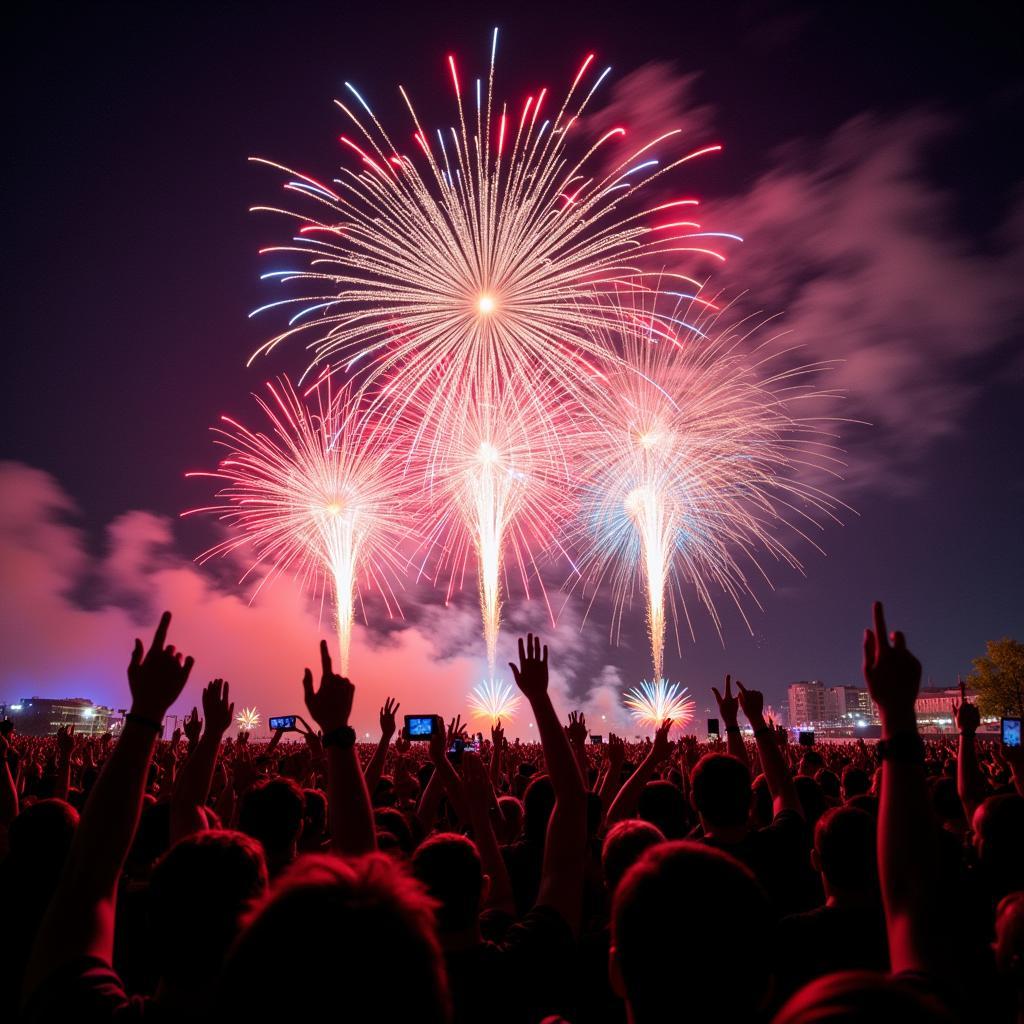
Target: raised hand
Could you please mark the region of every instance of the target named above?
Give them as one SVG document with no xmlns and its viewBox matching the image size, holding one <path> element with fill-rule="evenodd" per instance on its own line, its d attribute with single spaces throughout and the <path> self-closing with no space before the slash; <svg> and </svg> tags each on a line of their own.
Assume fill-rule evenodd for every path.
<svg viewBox="0 0 1024 1024">
<path fill-rule="evenodd" d="M 75 727 L 73 723 L 59 726 L 56 735 L 56 745 L 58 754 L 61 760 L 66 762 L 70 757 L 74 748 L 75 739 L 74 732 Z"/>
<path fill-rule="evenodd" d="M 229 701 L 229 683 L 219 678 L 211 681 L 204 690 L 202 696 L 202 704 L 205 717 L 207 734 L 214 736 L 219 740 L 232 724 L 235 703 Z"/>
<path fill-rule="evenodd" d="M 170 742 L 170 747 L 173 752 L 179 746 L 182 735 L 182 731 L 180 727 L 177 727 L 173 730 Z"/>
<path fill-rule="evenodd" d="M 611 767 L 620 769 L 625 759 L 625 745 L 623 740 L 615 734 L 609 734 L 607 743 L 605 746 L 605 757 Z"/>
<path fill-rule="evenodd" d="M 447 747 L 450 748 L 455 739 L 465 740 L 467 732 L 467 726 L 461 722 L 461 715 L 457 715 L 454 719 L 449 722 L 447 733 Z"/>
<path fill-rule="evenodd" d="M 971 705 L 966 696 L 966 684 L 960 683 L 961 699 L 959 703 L 955 700 L 952 701 L 952 713 L 959 732 L 967 736 L 974 736 L 980 725 L 980 713 L 976 705 Z"/>
<path fill-rule="evenodd" d="M 879 707 L 884 724 L 901 729 L 916 730 L 914 704 L 919 688 L 922 671 L 920 662 L 908 651 L 903 632 L 887 633 L 884 611 L 881 601 L 873 604 L 873 629 L 865 629 L 863 644 L 863 672 L 871 697 Z"/>
<path fill-rule="evenodd" d="M 199 740 L 201 733 L 203 724 L 203 720 L 199 718 L 197 707 L 194 706 L 190 714 L 185 717 L 183 724 L 184 733 L 188 741 L 190 747 L 194 747 Z"/>
<path fill-rule="evenodd" d="M 195 662 L 191 656 L 185 657 L 171 645 L 165 645 L 168 628 L 171 620 L 171 612 L 164 612 L 157 627 L 149 650 L 145 652 L 141 639 L 136 639 L 127 672 L 132 700 L 131 712 L 156 724 L 162 723 L 168 709 L 180 695 Z"/>
<path fill-rule="evenodd" d="M 320 647 L 322 672 L 319 690 L 313 690 L 313 676 L 310 669 L 305 669 L 302 683 L 306 706 L 312 717 L 325 734 L 347 725 L 350 717 L 354 695 L 354 686 L 349 680 L 333 672 L 331 659 L 326 640 L 321 640 Z"/>
<path fill-rule="evenodd" d="M 738 698 L 739 705 L 744 714 L 751 723 L 763 721 L 763 711 L 764 701 L 763 694 L 759 691 L 745 688 L 738 679 L 736 685 L 739 691 Z"/>
<path fill-rule="evenodd" d="M 397 754 L 404 755 L 408 753 L 411 748 L 411 742 L 403 736 L 400 736 L 395 742 L 395 750 Z"/>
<path fill-rule="evenodd" d="M 587 737 L 587 729 L 584 712 L 570 712 L 569 717 L 569 724 L 566 729 L 566 733 L 570 741 L 575 744 L 584 744 Z"/>
<path fill-rule="evenodd" d="M 671 745 L 669 741 L 669 733 L 673 723 L 671 719 L 665 719 L 656 730 L 652 749 L 652 753 L 656 763 L 662 761 L 669 756 L 671 749 Z"/>
<path fill-rule="evenodd" d="M 531 633 L 527 636 L 525 644 L 521 637 L 518 642 L 520 663 L 518 667 L 514 663 L 509 663 L 516 685 L 530 701 L 546 693 L 549 681 L 548 660 L 548 646 L 544 645 L 542 655 L 540 639 Z"/>
<path fill-rule="evenodd" d="M 735 726 L 738 722 L 738 713 L 740 702 L 738 694 L 734 696 L 731 691 L 731 676 L 727 674 L 725 678 L 725 692 L 723 696 L 716 687 L 711 687 L 717 703 L 720 715 L 726 727 Z"/>
<path fill-rule="evenodd" d="M 504 733 L 499 719 L 491 726 L 491 734 L 492 748 L 495 753 L 499 752 L 503 749 L 504 741 Z"/>
<path fill-rule="evenodd" d="M 396 715 L 400 705 L 394 698 L 388 697 L 386 700 L 385 705 L 380 708 L 379 719 L 382 736 L 386 737 L 389 742 L 396 732 Z"/>
</svg>

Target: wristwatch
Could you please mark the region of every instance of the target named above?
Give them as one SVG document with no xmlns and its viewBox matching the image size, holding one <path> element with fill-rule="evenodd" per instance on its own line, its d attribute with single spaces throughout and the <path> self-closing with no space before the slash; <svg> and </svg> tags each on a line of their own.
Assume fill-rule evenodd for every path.
<svg viewBox="0 0 1024 1024">
<path fill-rule="evenodd" d="M 345 725 L 332 730 L 324 735 L 322 740 L 324 747 L 337 747 L 341 749 L 349 749 L 354 746 L 356 739 L 356 734 L 354 729 L 349 726 Z"/>
</svg>

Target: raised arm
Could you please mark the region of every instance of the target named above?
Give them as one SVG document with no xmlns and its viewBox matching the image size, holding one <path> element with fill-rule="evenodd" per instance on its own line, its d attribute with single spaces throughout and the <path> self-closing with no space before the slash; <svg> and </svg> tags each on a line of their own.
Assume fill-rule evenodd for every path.
<svg viewBox="0 0 1024 1024">
<path fill-rule="evenodd" d="M 468 815 L 484 872 L 491 879 L 486 901 L 487 908 L 504 911 L 514 917 L 516 909 L 511 880 L 494 831 L 491 815 L 496 805 L 495 795 L 482 762 L 477 754 L 468 751 L 463 754 L 462 767 L 463 787 Z"/>
<path fill-rule="evenodd" d="M 8 754 L 10 746 L 7 737 L 0 733 L 0 829 L 6 830 L 19 812 L 19 801 L 17 787 L 9 767 Z M 6 850 L 5 842 L 2 850 Z"/>
<path fill-rule="evenodd" d="M 746 689 L 738 679 L 736 683 L 739 693 L 739 704 L 751 725 L 769 790 L 773 798 L 773 813 L 777 815 L 784 810 L 792 811 L 804 818 L 804 814 L 794 782 L 779 746 L 775 729 L 767 724 L 763 715 L 763 696 L 759 691 Z"/>
<path fill-rule="evenodd" d="M 113 952 L 115 899 L 118 879 L 138 825 L 148 770 L 164 716 L 183 689 L 194 662 L 165 643 L 171 615 L 164 612 L 148 653 L 137 639 L 127 671 L 132 700 L 122 734 L 99 775 L 85 807 L 57 889 L 38 932 L 26 975 L 24 994 L 29 995 L 59 966 L 79 956 L 92 956 L 109 965 Z"/>
<path fill-rule="evenodd" d="M 389 696 L 384 705 L 380 708 L 379 717 L 381 736 L 376 749 L 364 772 L 365 781 L 368 792 L 372 795 L 382 774 L 391 740 L 396 732 L 396 714 L 401 705 Z"/>
<path fill-rule="evenodd" d="M 936 834 L 925 780 L 923 743 L 918 733 L 914 706 L 922 673 L 920 662 L 908 651 L 903 633 L 887 634 L 883 608 L 878 601 L 873 606 L 874 630 L 864 630 L 863 670 L 870 694 L 878 707 L 882 725 L 882 776 L 877 845 L 880 876 L 892 971 L 939 971 L 941 942 L 937 911 L 942 901 L 936 887 Z"/>
<path fill-rule="evenodd" d="M 640 795 L 660 764 L 670 755 L 671 747 L 668 737 L 673 722 L 667 718 L 655 731 L 654 741 L 647 755 L 630 777 L 623 785 L 609 808 L 606 819 L 606 825 L 610 826 L 635 814 L 639 801 Z"/>
<path fill-rule="evenodd" d="M 961 683 L 961 702 L 952 701 L 952 714 L 958 729 L 959 736 L 957 762 L 957 789 L 968 823 L 972 820 L 975 811 L 985 797 L 985 783 L 978 764 L 975 735 L 980 723 L 980 714 L 977 707 L 967 701 L 965 684 Z"/>
<path fill-rule="evenodd" d="M 435 716 L 435 725 L 428 744 L 428 752 L 435 769 L 431 781 L 436 777 L 438 782 L 460 821 L 468 825 L 468 816 L 463 789 L 463 783 L 448 757 L 448 751 L 451 747 L 454 739 L 462 737 L 464 732 L 460 716 L 456 716 L 445 731 L 443 720 L 440 716 Z"/>
<path fill-rule="evenodd" d="M 719 714 L 725 728 L 728 753 L 740 760 L 749 767 L 749 761 L 746 746 L 743 740 L 738 722 L 739 704 L 739 698 L 731 693 L 731 676 L 727 674 L 725 678 L 725 694 L 721 694 L 716 688 L 712 687 L 713 693 L 718 704 Z"/>
<path fill-rule="evenodd" d="M 588 778 L 588 765 L 586 751 L 586 741 L 588 733 L 584 712 L 570 712 L 568 725 L 565 730 L 585 786 Z"/>
<path fill-rule="evenodd" d="M 326 641 L 322 640 L 320 646 L 322 674 L 319 690 L 315 690 L 312 672 L 308 668 L 304 670 L 303 687 L 306 707 L 323 732 L 323 743 L 327 753 L 329 821 L 333 851 L 343 855 L 357 855 L 376 850 L 376 836 L 371 804 L 355 748 L 355 734 L 349 725 L 355 687 L 348 679 L 334 673 Z"/>
<path fill-rule="evenodd" d="M 187 727 L 186 732 L 192 753 L 181 769 L 171 802 L 171 825 L 172 841 L 176 841 L 192 833 L 206 830 L 206 822 L 202 810 L 208 799 L 223 735 L 230 728 L 235 705 L 229 701 L 229 684 L 221 679 L 215 679 L 203 690 L 202 701 L 206 729 L 193 745 Z M 192 720 L 203 727 L 194 708 Z"/>
<path fill-rule="evenodd" d="M 614 734 L 609 734 L 604 753 L 607 761 L 607 768 L 598 791 L 604 813 L 607 814 L 621 787 L 622 768 L 625 758 L 625 745 L 621 738 Z"/>
<path fill-rule="evenodd" d="M 576 933 L 579 929 L 582 909 L 584 865 L 586 840 L 586 814 L 587 798 L 584 782 L 567 738 L 549 697 L 548 649 L 530 634 L 525 642 L 519 639 L 520 665 L 510 664 L 516 684 L 530 703 L 538 729 L 546 762 L 556 799 L 547 830 L 537 905 L 553 907 Z"/>
<path fill-rule="evenodd" d="M 55 797 L 66 801 L 69 797 L 72 763 L 72 756 L 75 744 L 74 723 L 66 725 L 59 726 L 56 735 L 56 771 L 57 775 L 55 793 Z"/>
<path fill-rule="evenodd" d="M 495 793 L 499 792 L 501 787 L 501 768 L 504 750 L 504 733 L 499 719 L 491 726 L 491 758 L 488 767 L 488 772 L 492 787 Z"/>
</svg>

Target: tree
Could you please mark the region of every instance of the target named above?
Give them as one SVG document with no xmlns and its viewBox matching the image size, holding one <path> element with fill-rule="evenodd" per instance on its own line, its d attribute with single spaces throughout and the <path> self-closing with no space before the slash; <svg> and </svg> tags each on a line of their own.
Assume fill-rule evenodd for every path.
<svg viewBox="0 0 1024 1024">
<path fill-rule="evenodd" d="M 975 670 L 968 679 L 968 683 L 978 694 L 978 706 L 983 713 L 993 715 L 1012 715 L 1021 716 L 1024 708 L 1024 644 L 1010 638 L 1004 638 L 997 641 L 989 641 L 986 646 L 986 655 L 972 660 Z"/>
</svg>

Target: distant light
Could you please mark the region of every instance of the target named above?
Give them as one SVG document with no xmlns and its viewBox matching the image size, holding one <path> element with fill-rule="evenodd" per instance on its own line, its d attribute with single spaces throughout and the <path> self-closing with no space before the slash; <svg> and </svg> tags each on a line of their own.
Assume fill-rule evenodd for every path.
<svg viewBox="0 0 1024 1024">
<path fill-rule="evenodd" d="M 83 711 L 83 717 L 90 718 L 94 716 L 94 710 L 91 708 L 84 708 Z"/>
<path fill-rule="evenodd" d="M 22 704 L 9 704 L 9 709 L 14 711 L 18 711 L 22 710 L 23 706 Z"/>
</svg>

